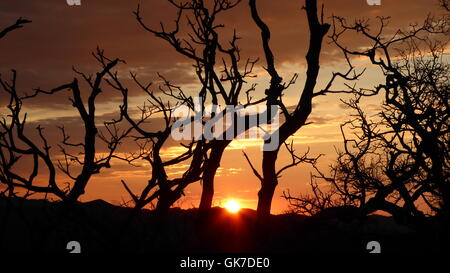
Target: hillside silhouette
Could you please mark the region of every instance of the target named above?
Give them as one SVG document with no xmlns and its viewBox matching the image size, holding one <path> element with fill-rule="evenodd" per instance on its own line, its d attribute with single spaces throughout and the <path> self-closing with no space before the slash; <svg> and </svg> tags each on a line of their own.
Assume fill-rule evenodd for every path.
<svg viewBox="0 0 450 273">
<path fill-rule="evenodd" d="M 264 225 L 257 225 L 256 210 L 242 209 L 237 214 L 233 214 L 220 207 L 214 207 L 206 218 L 199 218 L 198 209 L 183 210 L 178 208 L 173 208 L 163 217 L 154 211 L 143 209 L 129 222 L 129 217 L 133 212 L 132 208 L 121 207 L 99 200 L 83 203 L 77 203 L 69 207 L 61 202 L 50 202 L 42 200 L 0 199 L 1 235 L 1 250 L 9 252 L 54 252 L 67 253 L 66 244 L 70 241 L 79 241 L 83 253 L 117 252 L 132 253 L 165 253 L 169 252 L 184 253 L 334 253 L 367 253 L 365 244 L 372 240 L 377 240 L 383 245 L 383 253 L 427 254 L 444 250 L 446 240 L 438 235 L 442 232 L 431 218 L 426 227 L 416 230 L 396 224 L 392 218 L 379 215 L 371 215 L 362 219 L 342 217 L 332 211 L 316 216 L 305 216 L 293 214 L 272 215 Z"/>
</svg>

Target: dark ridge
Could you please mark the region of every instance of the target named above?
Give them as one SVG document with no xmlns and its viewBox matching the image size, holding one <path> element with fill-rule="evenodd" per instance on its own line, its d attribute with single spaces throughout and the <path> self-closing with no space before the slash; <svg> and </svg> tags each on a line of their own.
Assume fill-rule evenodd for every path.
<svg viewBox="0 0 450 273">
<path fill-rule="evenodd" d="M 434 225 L 430 224 L 427 230 L 416 230 L 396 224 L 391 217 L 372 215 L 362 219 L 343 219 L 341 215 L 333 216 L 332 210 L 318 217 L 310 217 L 292 214 L 271 215 L 264 224 L 258 223 L 255 210 L 243 209 L 238 213 L 232 214 L 219 207 L 214 207 L 206 218 L 199 217 L 198 209 L 187 209 L 173 208 L 164 216 L 159 215 L 153 211 L 145 209 L 139 212 L 130 220 L 133 209 L 114 205 L 102 200 L 96 200 L 65 207 L 62 202 L 51 202 L 39 200 L 10 199 L 9 204 L 5 198 L 0 198 L 0 220 L 2 232 L 0 236 L 0 250 L 4 252 L 67 252 L 66 246 L 69 241 L 79 241 L 83 248 L 83 252 L 111 252 L 168 253 L 172 252 L 183 253 L 267 253 L 328 253 L 332 252 L 347 253 L 366 253 L 366 243 L 373 240 L 379 241 L 383 246 L 383 252 L 393 253 L 397 252 L 418 254 L 440 251 L 445 248 L 448 237 Z"/>
</svg>

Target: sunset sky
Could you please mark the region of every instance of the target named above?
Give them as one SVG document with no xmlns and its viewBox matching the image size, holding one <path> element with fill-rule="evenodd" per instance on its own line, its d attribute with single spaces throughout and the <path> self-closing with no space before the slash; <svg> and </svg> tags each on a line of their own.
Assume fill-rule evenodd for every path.
<svg viewBox="0 0 450 273">
<path fill-rule="evenodd" d="M 10 77 L 10 69 L 18 70 L 18 85 L 21 92 L 28 92 L 37 87 L 48 89 L 70 82 L 76 76 L 71 69 L 74 65 L 78 70 L 92 73 L 100 69 L 90 53 L 98 46 L 104 50 L 107 56 L 127 60 L 118 67 L 130 89 L 133 105 L 140 105 L 146 98 L 126 77 L 128 71 L 136 72 L 142 81 L 156 81 L 158 72 L 175 84 L 182 86 L 186 91 L 195 90 L 198 86 L 190 60 L 174 52 L 172 48 L 140 27 L 132 13 L 140 2 L 143 18 L 148 26 L 158 27 L 160 21 L 173 25 L 175 10 L 164 0 L 81 0 L 81 6 L 71 7 L 63 0 L 34 1 L 30 0 L 1 0 L 0 5 L 0 29 L 10 25 L 20 17 L 34 21 L 9 34 L 0 44 L 0 73 L 5 79 Z M 271 29 L 272 35 L 271 43 L 277 66 L 285 81 L 289 80 L 294 73 L 299 73 L 299 81 L 287 90 L 284 100 L 287 105 L 294 105 L 298 100 L 305 75 L 305 57 L 309 33 L 302 0 L 257 0 L 260 14 Z M 310 121 L 314 123 L 301 129 L 293 138 L 298 154 L 304 153 L 309 147 L 311 156 L 323 154 L 320 164 L 324 171 L 336 156 L 335 148 L 341 147 L 342 140 L 338 126 L 350 117 L 350 113 L 340 100 L 343 96 L 326 96 L 315 99 Z M 215 204 L 222 205 L 229 199 L 238 200 L 242 207 L 256 208 L 257 194 L 260 184 L 251 171 L 241 152 L 246 151 L 255 166 L 260 167 L 261 155 L 259 141 L 235 141 L 227 148 L 215 181 L 216 185 Z M 406 28 L 410 23 L 421 22 L 430 14 L 440 15 L 438 0 L 382 0 L 381 6 L 369 6 L 365 0 L 324 0 L 325 20 L 329 22 L 331 14 L 346 17 L 350 22 L 356 18 L 370 18 L 375 29 L 377 16 L 388 16 L 393 17 L 385 32 L 392 33 L 399 28 Z M 61 137 L 55 126 L 64 124 L 74 139 L 80 139 L 79 120 L 74 114 L 66 92 L 55 96 L 40 96 L 27 102 L 26 109 L 29 116 L 29 127 L 34 128 L 38 123 L 43 125 L 50 141 L 56 143 Z M 264 70 L 259 31 L 251 18 L 246 0 L 218 19 L 225 24 L 223 39 L 229 39 L 232 30 L 236 29 L 243 58 L 261 59 L 254 71 L 258 77 L 248 82 L 258 84 L 255 96 L 262 95 L 269 82 Z M 113 168 L 105 170 L 93 178 L 81 200 L 86 201 L 100 198 L 115 204 L 130 199 L 119 181 L 124 178 L 137 193 L 146 185 L 150 171 L 148 166 L 132 167 L 122 162 L 114 162 Z M 293 195 L 307 192 L 312 169 L 304 164 L 285 172 L 280 180 L 274 199 L 272 213 L 280 213 L 286 210 L 288 203 L 281 197 L 283 190 L 289 189 Z M 342 54 L 326 38 L 324 43 L 318 89 L 329 81 L 332 71 L 346 71 Z M 104 121 L 116 116 L 121 99 L 120 93 L 110 90 L 101 95 L 98 113 Z M 380 79 L 380 71 L 361 60 L 354 60 L 358 71 L 367 66 L 366 72 L 357 87 L 373 87 Z M 187 187 L 186 196 L 176 204 L 186 208 L 198 206 L 201 190 L 200 182 Z M 355 48 L 364 47 L 368 42 L 354 35 L 346 39 L 347 46 Z M 379 98 L 372 98 L 364 101 L 365 109 L 370 113 L 379 108 Z M 168 157 L 180 152 L 180 146 L 172 140 L 165 149 L 164 156 Z M 177 165 L 170 168 L 168 174 L 175 176 L 184 170 L 185 165 Z M 280 166 L 290 161 L 284 150 L 278 162 Z M 126 143 L 121 152 L 132 152 L 136 147 L 131 143 Z M 3 109 L 6 101 L 2 93 L 0 104 Z M 342 81 L 335 88 L 342 87 Z"/>
</svg>

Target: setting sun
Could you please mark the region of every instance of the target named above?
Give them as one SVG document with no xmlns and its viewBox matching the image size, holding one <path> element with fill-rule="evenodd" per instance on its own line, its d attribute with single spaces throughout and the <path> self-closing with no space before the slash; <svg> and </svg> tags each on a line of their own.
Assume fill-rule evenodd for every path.
<svg viewBox="0 0 450 273">
<path fill-rule="evenodd" d="M 224 205 L 225 209 L 226 209 L 230 212 L 233 213 L 237 213 L 240 209 L 240 205 L 237 201 L 233 200 L 231 200 L 227 201 Z"/>
</svg>

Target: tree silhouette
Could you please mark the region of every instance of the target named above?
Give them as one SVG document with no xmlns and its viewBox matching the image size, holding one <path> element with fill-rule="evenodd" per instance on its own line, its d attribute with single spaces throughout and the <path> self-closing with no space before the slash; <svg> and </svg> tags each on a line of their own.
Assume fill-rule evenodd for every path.
<svg viewBox="0 0 450 273">
<path fill-rule="evenodd" d="M 354 98 L 344 103 L 354 112 L 354 118 L 340 126 L 344 140 L 344 148 L 331 170 L 331 176 L 325 175 L 316 168 L 318 173 L 312 179 L 320 179 L 331 183 L 331 190 L 324 192 L 319 189 L 320 194 L 310 198 L 286 196 L 295 206 L 305 208 L 311 203 L 325 206 L 344 205 L 358 206 L 365 215 L 378 210 L 384 211 L 394 216 L 397 221 L 406 224 L 421 224 L 425 215 L 439 215 L 448 221 L 449 209 L 449 124 L 449 75 L 450 67 L 445 52 L 450 26 L 449 16 L 436 19 L 429 16 L 422 25 L 412 24 L 407 32 L 399 30 L 392 36 L 383 33 L 388 22 L 388 18 L 379 18 L 380 26 L 377 31 L 371 31 L 368 20 L 358 20 L 353 24 L 348 24 L 345 19 L 336 17 L 332 39 L 346 56 L 360 56 L 369 60 L 371 64 L 380 67 L 386 82 L 371 89 L 353 89 Z M 371 45 L 362 50 L 354 50 L 341 43 L 343 37 L 350 32 L 355 32 L 369 39 Z M 363 105 L 363 97 L 381 95 L 384 99 L 375 116 L 367 114 Z M 315 194 L 317 189 L 313 188 Z"/>
<path fill-rule="evenodd" d="M 445 57 L 446 42 L 439 39 L 438 35 L 448 35 L 450 24 L 447 15 L 439 20 L 427 19 L 421 27 L 414 27 L 408 32 L 398 32 L 396 36 L 390 39 L 383 39 L 381 35 L 370 35 L 367 23 L 360 22 L 353 26 L 348 26 L 343 19 L 337 19 L 342 29 L 358 31 L 375 42 L 373 46 L 366 51 L 351 51 L 340 45 L 339 34 L 334 35 L 334 41 L 347 54 L 364 56 L 383 70 L 386 82 L 378 86 L 373 92 L 383 94 L 384 100 L 377 120 L 368 118 L 361 107 L 359 94 L 346 104 L 357 112 L 356 119 L 346 124 L 359 132 L 356 139 L 349 139 L 344 135 L 345 148 L 338 161 L 338 172 L 356 182 L 353 184 L 358 191 L 362 206 L 368 213 L 380 209 L 388 212 L 400 219 L 412 217 L 422 217 L 424 209 L 418 207 L 421 199 L 428 209 L 424 212 L 433 213 L 441 212 L 448 216 L 450 198 L 449 183 L 449 165 L 448 94 L 449 64 Z M 379 33 L 383 33 L 383 29 L 386 24 L 386 19 L 380 18 L 381 25 Z M 397 48 L 397 54 L 393 53 L 393 48 Z"/>
<path fill-rule="evenodd" d="M 138 210 L 157 199 L 156 209 L 160 212 L 165 213 L 184 193 L 184 189 L 189 185 L 201 179 L 201 175 L 204 169 L 205 154 L 207 150 L 203 141 L 192 140 L 189 144 L 179 144 L 187 150 L 174 158 L 163 160 L 162 155 L 162 148 L 166 143 L 170 136 L 174 120 L 172 113 L 173 108 L 168 98 L 178 97 L 178 103 L 193 104 L 192 99 L 185 96 L 183 91 L 161 77 L 164 82 L 164 87 L 168 89 L 163 91 L 168 101 L 164 101 L 161 95 L 157 95 L 151 89 L 152 83 L 144 84 L 139 81 L 136 74 L 131 73 L 131 76 L 135 83 L 148 95 L 147 104 L 140 108 L 141 113 L 140 118 L 136 120 L 129 114 L 128 89 L 121 82 L 117 73 L 109 72 L 111 80 L 107 82 L 115 89 L 121 92 L 123 99 L 123 103 L 120 108 L 120 119 L 114 121 L 114 123 L 118 123 L 125 119 L 131 126 L 136 134 L 131 136 L 138 146 L 138 152 L 133 153 L 126 159 L 131 164 L 138 160 L 145 160 L 151 165 L 151 176 L 147 184 L 139 195 L 135 194 L 127 184 L 125 180 L 122 180 L 122 184 L 131 197 L 135 205 L 135 209 Z M 173 179 L 169 179 L 166 169 L 171 166 L 183 163 L 191 160 L 189 168 L 185 171 L 181 177 Z M 156 113 L 162 114 L 164 123 L 163 127 L 153 131 L 148 131 L 144 125 Z M 159 90 L 164 90 L 161 86 Z"/>
<path fill-rule="evenodd" d="M 93 175 L 97 174 L 104 168 L 110 168 L 111 159 L 119 157 L 115 153 L 120 143 L 127 135 L 131 129 L 120 130 L 115 124 L 109 125 L 105 123 L 105 128 L 101 131 L 96 123 L 96 101 L 102 90 L 102 84 L 105 80 L 105 76 L 122 60 L 107 60 L 103 55 L 103 51 L 97 50 L 93 57 L 105 64 L 102 70 L 96 73 L 95 77 L 91 75 L 87 75 L 74 69 L 77 74 L 83 79 L 90 88 L 86 105 L 83 100 L 78 78 L 74 78 L 73 81 L 50 90 L 35 89 L 32 94 L 24 94 L 17 89 L 17 72 L 13 69 L 11 81 L 5 81 L 0 76 L 0 85 L 2 89 L 2 93 L 8 97 L 8 103 L 6 107 L 8 112 L 0 122 L 0 175 L 0 182 L 6 185 L 9 192 L 13 193 L 15 188 L 21 188 L 32 193 L 52 194 L 65 201 L 71 202 L 75 201 L 84 193 L 86 186 Z M 38 139 L 27 128 L 27 114 L 22 111 L 23 107 L 27 100 L 38 96 L 51 95 L 65 91 L 70 90 L 70 101 L 77 112 L 84 129 L 84 140 L 78 143 L 72 143 L 63 126 L 59 127 L 62 135 L 62 141 L 57 145 L 63 158 L 55 160 L 54 155 L 51 151 L 53 143 L 49 143 L 45 135 L 45 128 L 38 124 L 36 130 Z M 62 189 L 63 183 L 57 181 L 57 170 L 61 171 L 73 183 L 66 183 L 66 187 Z M 46 173 L 40 176 L 48 178 L 45 186 L 35 182 L 45 167 Z M 102 156 L 96 152 L 100 142 L 107 146 L 107 151 Z M 31 170 L 26 176 L 20 168 L 26 162 L 30 162 Z"/>
<path fill-rule="evenodd" d="M 306 56 L 307 69 L 305 83 L 298 102 L 293 111 L 289 112 L 282 100 L 283 91 L 287 89 L 290 85 L 282 84 L 282 80 L 277 71 L 273 53 L 269 45 L 270 35 L 270 30 L 258 14 L 256 0 L 249 0 L 253 20 L 261 31 L 261 37 L 267 65 L 266 69 L 271 78 L 270 87 L 266 91 L 268 105 L 278 105 L 282 110 L 285 120 L 280 126 L 277 132 L 279 135 L 279 146 L 275 151 L 263 151 L 262 170 L 261 174 L 255 169 L 248 158 L 246 157 L 252 169 L 261 182 L 261 187 L 258 194 L 258 201 L 257 212 L 259 217 L 263 218 L 270 214 L 272 200 L 281 172 L 288 168 L 282 168 L 277 171 L 276 166 L 277 157 L 281 146 L 294 134 L 307 123 L 307 119 L 312 111 L 312 102 L 314 97 L 325 95 L 331 93 L 340 93 L 348 91 L 331 90 L 334 81 L 338 78 L 342 78 L 346 80 L 355 80 L 362 74 L 356 74 L 352 66 L 344 73 L 334 72 L 332 77 L 324 89 L 316 92 L 316 84 L 320 68 L 319 64 L 322 45 L 322 41 L 329 30 L 330 25 L 323 22 L 323 9 L 320 21 L 317 8 L 317 1 L 313 0 L 306 0 L 304 8 L 307 16 L 309 28 L 309 47 Z M 314 161 L 314 159 L 304 157 L 303 159 L 287 166 L 288 167 L 294 166 L 305 161 Z M 292 148 L 289 152 L 293 154 Z"/>
</svg>

